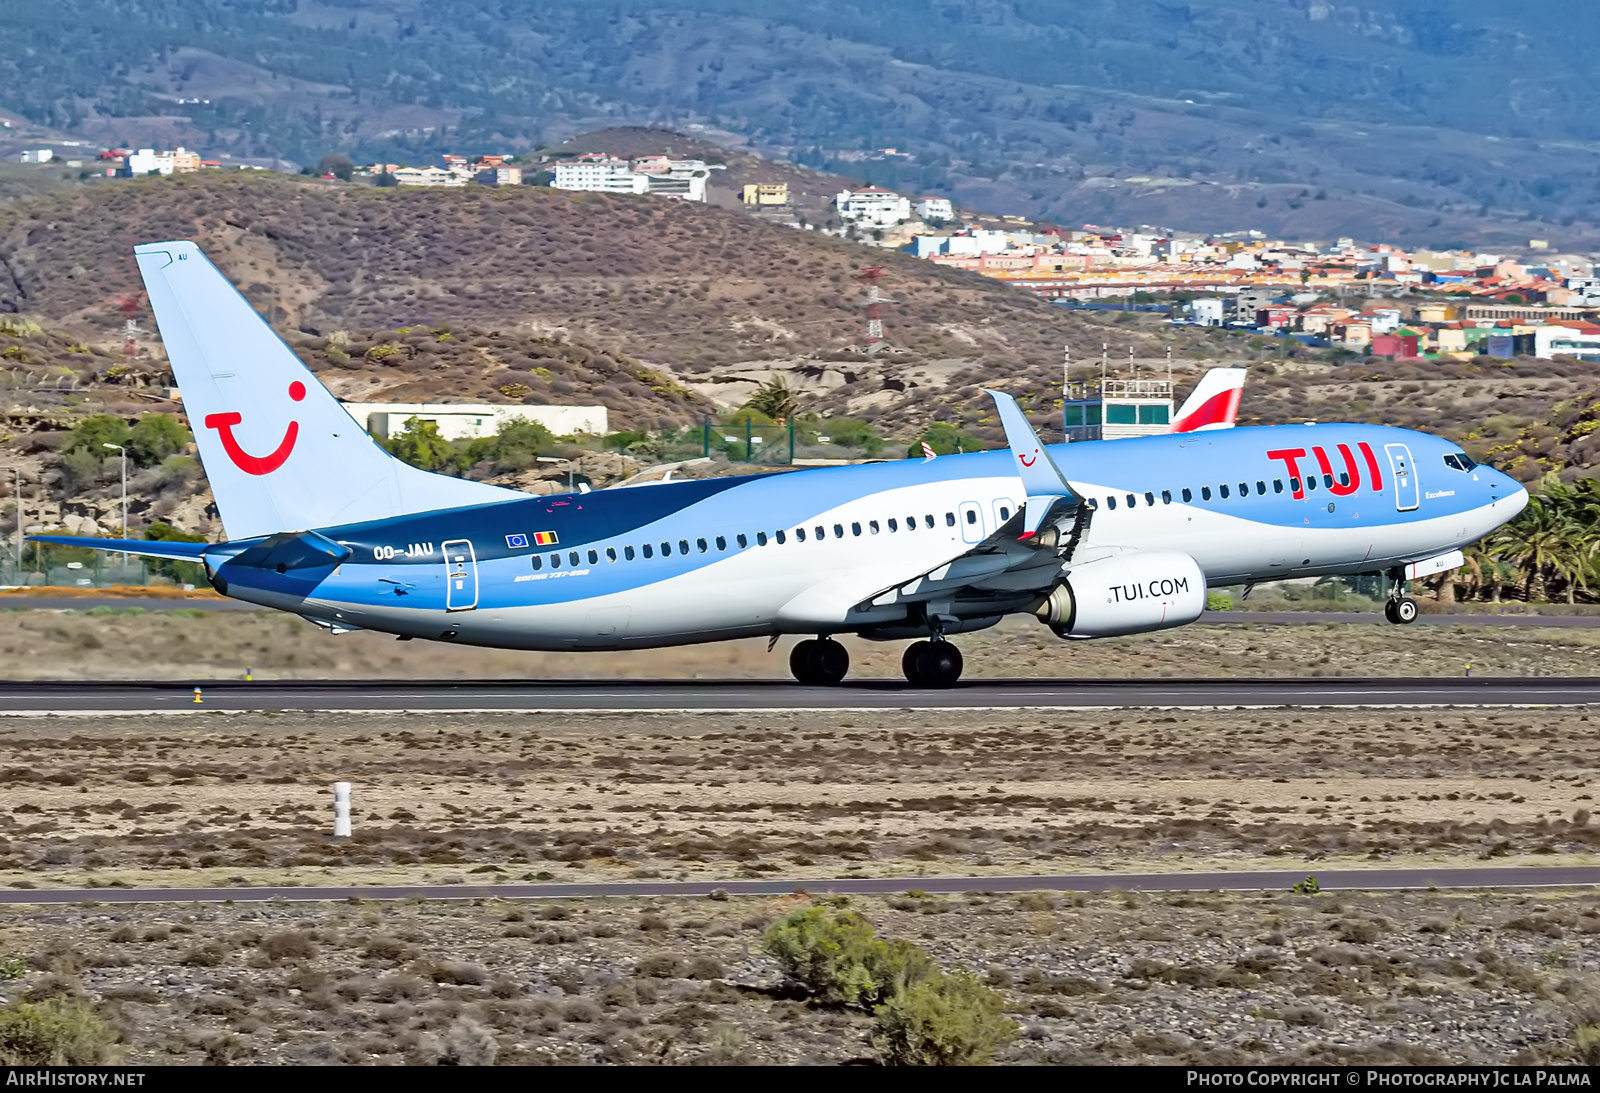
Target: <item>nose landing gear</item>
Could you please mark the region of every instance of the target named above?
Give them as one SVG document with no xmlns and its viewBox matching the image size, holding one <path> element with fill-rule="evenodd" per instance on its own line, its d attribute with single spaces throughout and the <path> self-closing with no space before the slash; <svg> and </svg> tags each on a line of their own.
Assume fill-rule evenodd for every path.
<svg viewBox="0 0 1600 1093">
<path fill-rule="evenodd" d="M 902 658 L 902 669 L 906 679 L 915 686 L 942 688 L 954 686 L 960 678 L 964 665 L 963 658 L 958 648 L 941 638 L 932 641 L 918 640 L 907 647 Z"/>
<path fill-rule="evenodd" d="M 805 639 L 795 645 L 790 655 L 790 667 L 795 679 L 802 684 L 809 685 L 832 686 L 841 682 L 849 670 L 849 658 L 847 650 L 839 643 L 828 637 Z"/>
</svg>

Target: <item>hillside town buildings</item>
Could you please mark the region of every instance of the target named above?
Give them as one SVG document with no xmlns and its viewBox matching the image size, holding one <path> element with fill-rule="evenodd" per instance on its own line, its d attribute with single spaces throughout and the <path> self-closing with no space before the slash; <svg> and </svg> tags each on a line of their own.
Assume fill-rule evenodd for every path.
<svg viewBox="0 0 1600 1093">
<path fill-rule="evenodd" d="M 553 165 L 551 187 L 564 190 L 655 195 L 705 203 L 710 172 L 722 168 L 697 160 L 674 159 L 664 155 L 640 157 L 629 161 L 598 153 L 590 153 Z"/>
</svg>

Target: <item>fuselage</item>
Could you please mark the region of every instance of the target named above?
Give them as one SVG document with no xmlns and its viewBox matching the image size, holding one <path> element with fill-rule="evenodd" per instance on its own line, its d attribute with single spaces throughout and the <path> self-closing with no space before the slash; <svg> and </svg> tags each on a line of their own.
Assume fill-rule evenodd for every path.
<svg viewBox="0 0 1600 1093">
<path fill-rule="evenodd" d="M 228 565 L 226 548 L 206 552 L 216 583 L 231 596 L 299 613 L 332 625 L 499 647 L 553 650 L 635 648 L 783 633 L 867 632 L 894 625 L 906 608 L 872 598 L 960 558 L 1009 523 L 1025 501 L 1010 452 L 1004 451 L 536 497 L 316 530 L 352 551 L 341 565 L 284 572 Z M 1451 441 L 1378 425 L 1268 426 L 1050 447 L 1050 454 L 1088 511 L 1068 562 L 1121 551 L 1178 551 L 1195 558 L 1209 585 L 1381 570 L 1470 544 L 1517 514 L 1528 500 L 1520 484 L 1493 468 L 1470 464 Z M 1032 592 L 1007 600 L 1002 582 L 985 607 L 968 606 L 983 625 L 1022 606 Z"/>
</svg>

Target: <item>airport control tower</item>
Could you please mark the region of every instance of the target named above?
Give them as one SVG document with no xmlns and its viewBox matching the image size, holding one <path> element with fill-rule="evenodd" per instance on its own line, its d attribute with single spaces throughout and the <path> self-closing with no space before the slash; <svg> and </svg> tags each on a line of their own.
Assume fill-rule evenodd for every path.
<svg viewBox="0 0 1600 1093">
<path fill-rule="evenodd" d="M 1172 382 L 1168 379 L 1140 378 L 1131 379 L 1103 377 L 1090 380 L 1068 381 L 1065 386 L 1063 404 L 1063 434 L 1068 441 L 1112 439 L 1165 434 L 1169 429 L 1173 411 Z"/>
</svg>

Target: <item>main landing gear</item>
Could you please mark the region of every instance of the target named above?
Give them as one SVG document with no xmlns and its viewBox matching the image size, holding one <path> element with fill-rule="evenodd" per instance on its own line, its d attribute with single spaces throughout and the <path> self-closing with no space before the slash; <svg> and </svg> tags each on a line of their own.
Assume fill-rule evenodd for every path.
<svg viewBox="0 0 1600 1093">
<path fill-rule="evenodd" d="M 957 647 L 941 638 L 933 640 L 917 640 L 905 649 L 902 659 L 902 668 L 906 679 L 915 686 L 946 688 L 954 686 L 960 678 L 964 664 L 962 655 Z"/>
<path fill-rule="evenodd" d="M 797 681 L 806 685 L 834 686 L 840 683 L 848 672 L 849 664 L 848 652 L 839 642 L 827 637 L 816 639 L 805 639 L 796 644 L 791 652 L 790 661 L 791 671 Z"/>
<path fill-rule="evenodd" d="M 1416 620 L 1419 610 L 1416 601 L 1404 595 L 1405 583 L 1402 572 L 1397 570 L 1390 573 L 1391 587 L 1388 600 L 1385 605 L 1384 611 L 1386 619 L 1392 624 L 1410 624 Z"/>
</svg>

